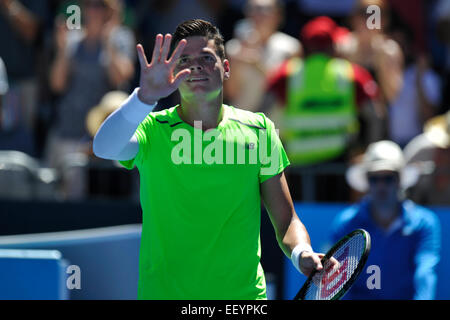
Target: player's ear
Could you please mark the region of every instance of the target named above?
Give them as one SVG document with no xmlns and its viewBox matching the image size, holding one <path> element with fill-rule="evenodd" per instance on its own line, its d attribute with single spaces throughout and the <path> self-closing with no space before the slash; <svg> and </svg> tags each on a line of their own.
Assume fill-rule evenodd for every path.
<svg viewBox="0 0 450 320">
<path fill-rule="evenodd" d="M 226 59 L 223 60 L 224 74 L 224 79 L 227 80 L 230 78 L 230 64 L 228 60 Z"/>
</svg>

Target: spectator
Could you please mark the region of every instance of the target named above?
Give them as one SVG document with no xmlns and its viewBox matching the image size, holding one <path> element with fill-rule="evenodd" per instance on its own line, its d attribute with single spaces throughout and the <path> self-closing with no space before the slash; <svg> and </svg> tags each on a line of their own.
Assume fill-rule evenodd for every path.
<svg viewBox="0 0 450 320">
<path fill-rule="evenodd" d="M 137 14 L 139 23 L 141 24 L 145 35 L 151 37 L 157 33 L 166 34 L 174 31 L 180 20 L 186 19 L 199 18 L 208 19 L 214 21 L 221 5 L 221 0 L 217 1 L 197 0 L 153 0 L 151 1 L 145 0 L 139 2 L 137 5 Z"/>
<path fill-rule="evenodd" d="M 294 0 L 298 8 L 297 10 L 309 20 L 316 16 L 326 15 L 330 17 L 334 20 L 342 20 L 349 15 L 355 3 L 355 0 L 327 1 L 329 0 Z"/>
<path fill-rule="evenodd" d="M 0 38 L 3 44 L 0 47 L 0 54 L 8 71 L 9 85 L 9 89 L 4 99 L 4 115 L 9 119 L 9 123 L 3 129 L 14 131 L 22 130 L 21 135 L 29 141 L 26 148 L 22 148 L 24 152 L 34 155 L 34 129 L 37 111 L 38 91 L 38 82 L 36 70 L 37 62 L 39 55 L 43 25 L 48 15 L 47 1 L 23 0 L 0 0 Z"/>
<path fill-rule="evenodd" d="M 26 131 L 23 124 L 13 124 L 12 114 L 7 111 L 11 111 L 8 105 L 8 101 L 6 99 L 9 88 L 8 78 L 6 69 L 3 61 L 0 57 L 0 150 L 14 150 L 28 153 L 32 148 L 32 144 L 30 138 L 30 132 Z"/>
<path fill-rule="evenodd" d="M 345 53 L 346 58 L 353 62 L 357 63 L 370 71 L 379 84 L 383 97 L 387 103 L 391 103 L 395 98 L 400 90 L 402 83 L 402 78 L 403 54 L 401 48 L 398 43 L 391 38 L 387 33 L 387 29 L 389 26 L 389 8 L 387 2 L 382 0 L 358 0 L 354 10 L 350 16 L 351 32 L 347 42 L 342 42 L 338 50 Z M 380 9 L 380 28 L 369 29 L 367 26 L 367 8 L 371 5 L 377 5 Z"/>
<path fill-rule="evenodd" d="M 427 121 L 424 127 L 424 132 L 412 140 L 405 148 L 405 157 L 407 162 L 416 166 L 421 169 L 422 174 L 417 184 L 410 190 L 411 198 L 419 203 L 429 205 L 450 205 L 450 110 L 445 114 L 437 116 Z"/>
<path fill-rule="evenodd" d="M 121 2 L 117 0 L 83 0 L 82 5 L 82 11 L 84 15 L 84 25 L 81 33 L 74 30 L 68 31 L 64 21 L 57 19 L 55 34 L 56 56 L 50 69 L 50 86 L 54 92 L 60 95 L 60 100 L 57 106 L 57 120 L 50 134 L 47 153 L 47 157 L 52 167 L 61 168 L 64 164 L 69 153 L 88 153 L 90 139 L 85 127 L 85 119 L 90 109 L 94 107 L 107 92 L 116 89 L 127 89 L 127 83 L 134 74 L 134 48 L 135 40 L 131 30 L 121 25 Z M 75 182 L 63 179 L 63 188 L 65 196 L 72 199 L 79 199 L 85 195 L 85 180 L 82 173 L 72 175 L 79 181 Z"/>
<path fill-rule="evenodd" d="M 286 11 L 286 22 L 283 29 L 289 34 L 296 35 L 307 22 L 319 16 L 327 16 L 334 20 L 337 24 L 343 24 L 352 10 L 356 0 L 342 0 L 338 1 L 320 0 L 287 0 L 286 3 L 287 10 Z"/>
<path fill-rule="evenodd" d="M 421 133 L 424 123 L 438 112 L 441 101 L 441 82 L 439 77 L 430 67 L 428 57 L 424 54 L 416 55 L 413 46 L 413 37 L 410 30 L 406 29 L 402 30 L 397 30 L 394 34 L 404 53 L 404 66 L 402 86 L 397 96 L 392 102 L 389 109 L 389 135 L 392 140 L 403 147 L 413 138 Z M 407 122 L 409 125 L 402 125 Z"/>
<path fill-rule="evenodd" d="M 246 18 L 238 22 L 235 28 L 235 37 L 226 43 L 226 53 L 233 67 L 233 76 L 225 84 L 225 90 L 226 98 L 231 105 L 237 105 L 246 110 L 255 111 L 261 103 L 267 75 L 287 59 L 300 54 L 301 46 L 298 40 L 278 30 L 283 19 L 283 2 L 278 0 L 248 0 L 245 8 Z"/>
<path fill-rule="evenodd" d="M 390 12 L 387 1 L 379 0 L 357 0 L 355 7 L 349 19 L 350 23 L 351 34 L 345 38 L 347 41 L 340 41 L 337 49 L 340 55 L 351 61 L 360 65 L 369 71 L 380 87 L 379 106 L 377 116 L 373 113 L 366 116 L 363 126 L 368 126 L 367 133 L 370 141 L 376 141 L 387 137 L 387 107 L 395 101 L 402 87 L 403 73 L 403 54 L 399 44 L 390 37 L 387 32 L 390 24 Z M 377 5 L 380 9 L 380 28 L 368 29 L 367 24 L 368 17 L 367 8 L 372 5 Z"/>
<path fill-rule="evenodd" d="M 276 101 L 284 107 L 280 133 L 292 164 L 302 167 L 333 162 L 343 162 L 357 137 L 358 129 L 358 110 L 377 97 L 377 86 L 368 72 L 362 68 L 346 60 L 333 57 L 334 53 L 333 46 L 334 31 L 340 30 L 329 17 L 319 17 L 309 22 L 302 30 L 301 36 L 305 51 L 305 59 L 293 58 L 285 62 L 274 74 L 270 79 L 263 101 L 262 110 L 264 111 Z M 335 191 L 325 189 L 324 196 L 338 195 Z M 345 188 L 338 188 L 340 196 L 345 196 Z M 345 186 L 345 182 L 342 177 L 340 183 Z M 296 179 L 296 175 L 292 173 L 291 179 Z M 322 185 L 330 185 L 329 180 Z M 301 190 L 299 185 L 295 190 Z"/>
<path fill-rule="evenodd" d="M 436 26 L 436 33 L 440 43 L 443 47 L 443 59 L 440 61 L 439 68 L 443 78 L 443 102 L 439 113 L 443 113 L 447 111 L 450 105 L 450 2 L 445 0 L 441 0 L 437 3 L 435 12 Z"/>
<path fill-rule="evenodd" d="M 391 141 L 380 141 L 369 145 L 361 163 L 351 166 L 347 173 L 347 180 L 351 187 L 361 192 L 367 192 L 366 196 L 359 203 L 352 206 L 337 215 L 332 227 L 333 241 L 358 228 L 363 228 L 371 234 L 372 246 L 367 265 L 376 265 L 381 273 L 381 286 L 369 290 L 367 284 L 369 280 L 366 276 L 361 276 L 346 295 L 346 299 L 412 299 L 425 300 L 434 299 L 437 283 L 436 266 L 440 259 L 440 223 L 436 215 L 431 211 L 422 207 L 403 197 L 401 191 L 415 183 L 417 176 L 414 171 L 406 169 L 403 155 L 399 146 Z"/>
</svg>

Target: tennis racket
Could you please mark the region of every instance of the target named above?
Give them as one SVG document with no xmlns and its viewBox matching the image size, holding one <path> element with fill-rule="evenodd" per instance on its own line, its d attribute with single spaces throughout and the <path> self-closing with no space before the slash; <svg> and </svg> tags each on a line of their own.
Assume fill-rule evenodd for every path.
<svg viewBox="0 0 450 320">
<path fill-rule="evenodd" d="M 343 297 L 357 279 L 363 268 L 367 260 L 370 250 L 371 245 L 370 236 L 368 232 L 362 229 L 358 229 L 341 238 L 327 253 L 321 261 L 323 266 L 322 271 L 313 271 L 295 297 L 294 300 L 337 300 Z M 329 261 L 330 257 L 334 257 L 339 263 L 339 267 L 336 270 Z"/>
</svg>

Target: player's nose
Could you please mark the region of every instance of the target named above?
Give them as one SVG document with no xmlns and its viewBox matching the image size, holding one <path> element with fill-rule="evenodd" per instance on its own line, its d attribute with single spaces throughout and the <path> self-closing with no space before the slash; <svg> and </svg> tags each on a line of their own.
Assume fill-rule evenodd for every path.
<svg viewBox="0 0 450 320">
<path fill-rule="evenodd" d="M 204 69 L 203 65 L 201 63 L 200 59 L 193 59 L 191 64 L 189 68 L 192 71 L 200 71 Z"/>
<path fill-rule="evenodd" d="M 199 63 L 195 63 L 191 65 L 190 68 L 191 71 L 199 71 L 203 70 L 203 68 Z"/>
</svg>

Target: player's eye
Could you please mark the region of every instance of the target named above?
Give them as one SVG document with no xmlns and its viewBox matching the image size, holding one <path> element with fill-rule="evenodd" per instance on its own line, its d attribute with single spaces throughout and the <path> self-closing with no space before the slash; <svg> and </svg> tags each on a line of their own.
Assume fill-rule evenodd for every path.
<svg viewBox="0 0 450 320">
<path fill-rule="evenodd" d="M 203 57 L 204 61 L 209 62 L 215 62 L 215 58 L 209 55 L 207 55 Z"/>
<path fill-rule="evenodd" d="M 188 63 L 189 60 L 188 57 L 181 57 L 180 59 L 179 57 L 178 64 L 184 64 Z"/>
</svg>

